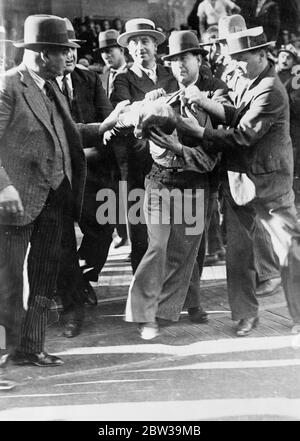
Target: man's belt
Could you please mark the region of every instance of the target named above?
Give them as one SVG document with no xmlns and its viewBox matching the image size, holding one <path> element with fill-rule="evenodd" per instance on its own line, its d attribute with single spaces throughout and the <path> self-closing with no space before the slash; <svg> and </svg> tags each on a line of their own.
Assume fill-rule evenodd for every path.
<svg viewBox="0 0 300 441">
<path fill-rule="evenodd" d="M 184 172 L 184 169 L 181 167 L 171 167 L 163 166 L 159 164 L 156 162 L 154 162 L 154 164 L 157 168 L 158 170 L 162 172 L 164 171 L 173 173 L 178 172 Z"/>
</svg>

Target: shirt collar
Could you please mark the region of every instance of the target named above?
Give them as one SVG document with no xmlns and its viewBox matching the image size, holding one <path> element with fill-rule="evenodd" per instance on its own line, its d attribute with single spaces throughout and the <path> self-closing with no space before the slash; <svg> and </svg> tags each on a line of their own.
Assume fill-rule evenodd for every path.
<svg viewBox="0 0 300 441">
<path fill-rule="evenodd" d="M 68 83 L 71 89 L 72 89 L 72 84 L 71 75 L 69 72 L 68 74 L 64 76 L 65 75 L 61 75 L 56 77 L 56 81 L 61 91 L 63 88 L 63 83 L 62 85 L 64 77 L 66 77 Z"/>
<path fill-rule="evenodd" d="M 156 74 L 157 65 L 156 62 L 152 68 L 146 68 L 139 64 L 140 65 L 138 65 L 140 69 L 146 73 L 148 75 L 149 73 L 153 73 Z"/>
<path fill-rule="evenodd" d="M 110 73 L 120 73 L 124 71 L 127 67 L 126 63 L 125 63 L 122 65 L 117 69 L 112 68 L 110 69 Z"/>
<path fill-rule="evenodd" d="M 45 80 L 41 77 L 35 72 L 27 66 L 26 67 L 28 71 L 28 72 L 36 84 L 39 88 L 39 89 L 44 90 Z"/>
</svg>

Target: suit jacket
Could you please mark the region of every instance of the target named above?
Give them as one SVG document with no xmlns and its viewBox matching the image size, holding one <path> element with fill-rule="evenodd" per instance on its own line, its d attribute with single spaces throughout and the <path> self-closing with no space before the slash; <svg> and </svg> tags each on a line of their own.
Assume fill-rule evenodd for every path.
<svg viewBox="0 0 300 441">
<path fill-rule="evenodd" d="M 268 66 L 246 91 L 242 97 L 236 96 L 235 107 L 225 106 L 228 129 L 204 129 L 204 139 L 212 142 L 212 148 L 224 152 L 227 170 L 245 173 L 254 182 L 257 196 L 260 200 L 270 201 L 289 193 L 292 189 L 293 177 L 293 155 L 290 135 L 289 116 L 289 103 L 286 91 L 272 66 Z"/>
<path fill-rule="evenodd" d="M 110 99 L 109 92 L 109 84 L 110 68 L 106 67 L 103 72 L 100 76 L 102 83 L 102 85 L 106 93 L 106 94 Z M 127 64 L 122 71 L 123 72 L 118 73 L 118 75 L 121 73 L 126 73 L 128 69 L 128 68 Z M 115 79 L 114 80 L 115 82 Z"/>
<path fill-rule="evenodd" d="M 126 73 L 117 75 L 114 82 L 114 88 L 110 98 L 113 105 L 124 100 L 128 100 L 132 103 L 136 101 L 140 101 L 144 99 L 146 93 L 159 88 L 163 88 L 169 93 L 176 91 L 178 87 L 176 79 L 174 78 L 170 69 L 157 63 L 157 83 L 155 84 L 135 63 Z M 121 173 L 122 179 L 127 179 L 129 174 L 137 186 L 143 186 L 144 176 L 151 169 L 152 160 L 149 151 L 148 142 L 145 140 L 138 140 L 131 134 L 126 137 L 120 136 L 113 140 L 113 147 L 116 154 Z M 126 144 L 126 149 L 124 146 L 124 141 Z"/>
<path fill-rule="evenodd" d="M 54 145 L 55 134 L 51 122 L 50 115 L 40 90 L 33 80 L 25 66 L 21 65 L 7 72 L 2 79 L 0 101 L 0 190 L 11 184 L 16 188 L 20 195 L 25 211 L 24 217 L 0 215 L 0 224 L 25 225 L 35 220 L 41 211 L 47 198 L 50 188 L 50 179 L 52 175 L 54 160 Z M 77 215 L 79 217 L 81 212 L 83 191 L 86 173 L 85 168 L 85 161 L 79 132 L 71 117 L 65 97 L 57 88 L 55 92 L 55 98 L 58 109 L 63 117 L 65 130 L 70 149 L 73 175 L 72 186 L 75 199 Z M 90 134 L 87 133 L 83 136 L 88 138 Z"/>
<path fill-rule="evenodd" d="M 86 123 L 101 122 L 112 112 L 112 107 L 107 97 L 101 82 L 100 77 L 97 73 L 75 67 L 74 71 L 71 73 L 71 77 L 73 85 L 73 89 L 74 97 L 72 105 L 72 115 L 74 120 L 79 123 Z"/>
</svg>

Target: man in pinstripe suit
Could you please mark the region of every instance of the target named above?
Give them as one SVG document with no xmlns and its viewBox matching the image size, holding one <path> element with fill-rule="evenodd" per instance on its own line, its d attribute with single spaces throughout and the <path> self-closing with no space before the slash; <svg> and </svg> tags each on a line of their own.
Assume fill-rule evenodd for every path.
<svg viewBox="0 0 300 441">
<path fill-rule="evenodd" d="M 0 271 L 1 278 L 0 291 L 0 323 L 6 327 L 7 350 L 14 362 L 19 365 L 56 366 L 63 364 L 61 359 L 45 352 L 44 347 L 47 315 L 55 287 L 60 258 L 63 221 L 66 216 L 80 217 L 85 179 L 85 160 L 81 140 L 87 145 L 94 145 L 104 130 L 111 128 L 111 119 L 107 118 L 102 124 L 74 125 L 66 99 L 52 80 L 63 73 L 69 48 L 78 46 L 69 40 L 65 21 L 58 17 L 46 15 L 32 15 L 25 20 L 24 42 L 16 43 L 17 47 L 25 48 L 23 63 L 5 74 L 2 80 L 0 103 Z M 28 297 L 23 287 L 23 272 L 28 276 L 29 288 Z"/>
</svg>

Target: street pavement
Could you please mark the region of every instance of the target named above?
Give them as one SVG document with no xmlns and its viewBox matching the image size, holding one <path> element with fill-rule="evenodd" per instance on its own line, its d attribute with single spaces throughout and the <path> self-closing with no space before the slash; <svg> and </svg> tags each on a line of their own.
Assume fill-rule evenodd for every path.
<svg viewBox="0 0 300 441">
<path fill-rule="evenodd" d="M 14 390 L 0 393 L 0 420 L 103 421 L 133 421 L 280 420 L 300 420 L 300 336 L 291 336 L 291 323 L 281 287 L 273 296 L 260 299 L 260 324 L 248 337 L 236 338 L 227 301 L 225 262 L 218 265 L 205 267 L 201 284 L 204 308 L 209 312 L 209 323 L 202 325 L 192 324 L 184 311 L 178 323 L 166 323 L 158 337 L 151 341 L 143 341 L 139 336 L 135 325 L 123 320 L 125 301 L 131 277 L 130 265 L 128 259 L 129 247 L 122 247 L 116 250 L 112 248 L 108 261 L 95 287 L 99 302 L 97 307 L 87 306 L 83 331 L 77 338 L 68 339 L 62 336 L 63 327 L 60 321 L 60 310 L 54 307 L 51 312 L 46 344 L 47 351 L 62 357 L 66 364 L 56 368 L 23 367 L 9 366 L 7 376 L 16 380 L 18 385 Z"/>
</svg>

